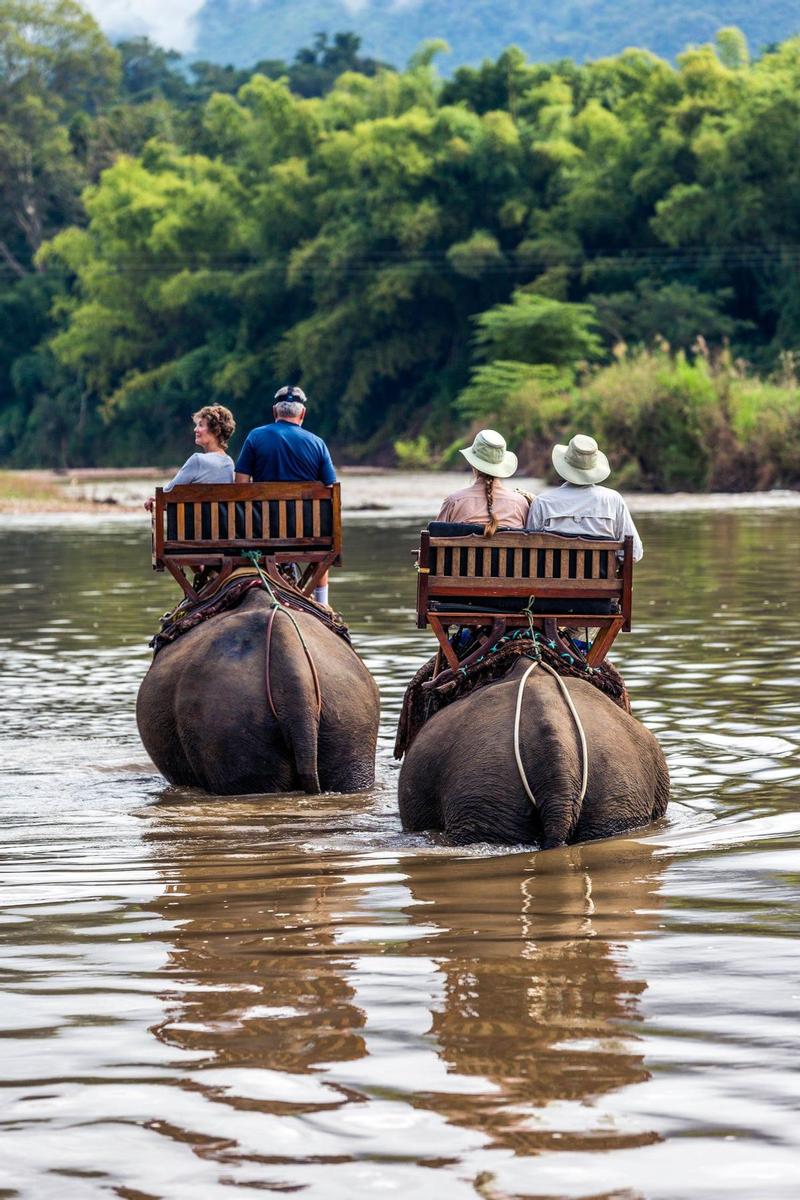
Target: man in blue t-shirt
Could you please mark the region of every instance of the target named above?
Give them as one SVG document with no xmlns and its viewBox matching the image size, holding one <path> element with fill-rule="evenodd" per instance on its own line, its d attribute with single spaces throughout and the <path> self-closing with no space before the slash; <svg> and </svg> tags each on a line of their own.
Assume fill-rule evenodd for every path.
<svg viewBox="0 0 800 1200">
<path fill-rule="evenodd" d="M 322 439 L 302 428 L 306 412 L 306 395 L 299 387 L 287 386 L 277 390 L 273 407 L 274 422 L 253 429 L 247 436 L 235 466 L 235 479 L 236 483 L 315 481 L 330 485 L 337 481 L 328 447 Z M 315 601 L 328 604 L 328 576 L 327 571 L 314 593 Z"/>
<path fill-rule="evenodd" d="M 299 387 L 283 387 L 276 394 L 273 408 L 274 422 L 255 428 L 248 434 L 236 463 L 236 482 L 275 482 L 320 481 L 327 485 L 334 484 L 336 477 L 329 451 L 323 440 L 302 428 L 306 412 L 306 395 Z"/>
</svg>

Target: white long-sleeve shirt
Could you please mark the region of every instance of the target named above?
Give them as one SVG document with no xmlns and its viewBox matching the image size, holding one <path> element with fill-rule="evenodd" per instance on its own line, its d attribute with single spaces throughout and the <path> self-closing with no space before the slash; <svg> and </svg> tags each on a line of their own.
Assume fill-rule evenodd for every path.
<svg viewBox="0 0 800 1200">
<path fill-rule="evenodd" d="M 643 555 L 643 546 L 624 499 L 617 491 L 600 485 L 576 485 L 566 482 L 559 487 L 539 494 L 531 505 L 525 528 L 529 531 L 563 534 L 583 534 L 617 540 L 633 535 L 633 561 L 639 561 Z"/>
</svg>

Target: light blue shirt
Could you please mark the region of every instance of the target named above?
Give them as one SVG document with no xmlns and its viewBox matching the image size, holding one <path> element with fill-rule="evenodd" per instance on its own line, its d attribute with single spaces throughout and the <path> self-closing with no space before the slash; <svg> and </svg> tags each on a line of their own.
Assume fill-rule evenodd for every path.
<svg viewBox="0 0 800 1200">
<path fill-rule="evenodd" d="M 616 490 L 599 485 L 577 485 L 565 482 L 560 487 L 548 490 L 537 496 L 531 505 L 525 527 L 527 531 L 560 534 L 582 534 L 621 541 L 627 534 L 633 536 L 633 559 L 638 562 L 643 556 L 642 543 L 624 499 Z"/>
<path fill-rule="evenodd" d="M 229 455 L 215 452 L 203 453 L 197 452 L 188 459 L 176 474 L 162 489 L 169 493 L 176 485 L 193 484 L 225 484 L 234 482 L 234 463 Z"/>
</svg>

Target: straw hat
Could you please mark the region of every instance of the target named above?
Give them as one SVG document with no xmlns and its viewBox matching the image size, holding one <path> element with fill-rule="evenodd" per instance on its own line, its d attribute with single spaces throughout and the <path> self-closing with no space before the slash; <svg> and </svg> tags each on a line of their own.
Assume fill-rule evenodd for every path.
<svg viewBox="0 0 800 1200">
<path fill-rule="evenodd" d="M 611 470 L 607 457 L 600 451 L 594 438 L 578 434 L 571 439 L 568 446 L 556 445 L 552 451 L 552 462 L 559 475 L 567 481 L 578 485 L 595 484 L 607 478 Z"/>
<path fill-rule="evenodd" d="M 487 429 L 477 432 L 471 447 L 459 450 L 468 463 L 481 473 L 500 478 L 510 477 L 516 472 L 518 464 L 517 456 L 506 448 L 506 441 L 497 431 Z"/>
</svg>

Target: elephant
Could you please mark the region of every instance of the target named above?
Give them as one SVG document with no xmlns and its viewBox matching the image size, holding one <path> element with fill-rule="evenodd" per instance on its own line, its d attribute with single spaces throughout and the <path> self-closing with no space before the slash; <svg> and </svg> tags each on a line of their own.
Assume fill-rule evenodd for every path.
<svg viewBox="0 0 800 1200">
<path fill-rule="evenodd" d="M 515 759 L 513 733 L 520 682 L 531 661 L 522 658 L 503 678 L 480 687 L 436 712 L 418 733 L 407 752 L 399 777 L 399 809 L 405 831 L 442 831 L 453 845 L 486 842 L 505 844 L 535 844 L 544 849 L 602 838 L 650 824 L 665 813 L 669 796 L 669 773 L 663 753 L 654 735 L 592 684 L 575 676 L 562 678 L 584 729 L 588 754 L 588 780 L 584 800 L 580 802 L 583 760 L 576 723 L 556 679 L 540 668 L 532 671 L 525 684 L 520 717 L 520 757 L 536 804 L 529 800 Z"/>
<path fill-rule="evenodd" d="M 144 747 L 167 781 L 217 794 L 284 792 L 291 790 L 357 792 L 373 785 L 380 699 L 374 679 L 348 642 L 305 611 L 276 612 L 272 624 L 269 653 L 269 694 L 267 687 L 267 634 L 271 605 L 263 590 L 251 590 L 237 608 L 213 616 L 161 649 L 156 655 L 139 689 L 136 718 Z M 313 663 L 319 682 L 320 710 L 310 659 Z M 309 649 L 306 655 L 298 630 Z"/>
</svg>

